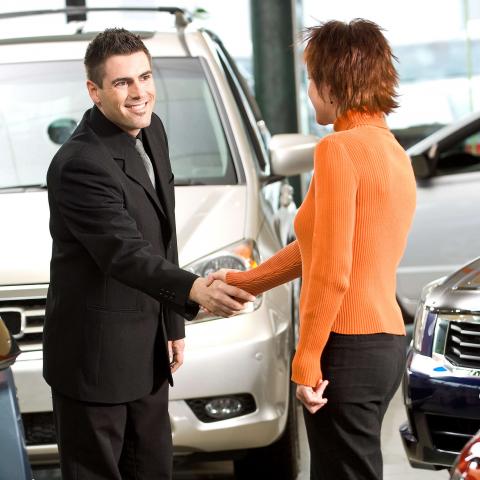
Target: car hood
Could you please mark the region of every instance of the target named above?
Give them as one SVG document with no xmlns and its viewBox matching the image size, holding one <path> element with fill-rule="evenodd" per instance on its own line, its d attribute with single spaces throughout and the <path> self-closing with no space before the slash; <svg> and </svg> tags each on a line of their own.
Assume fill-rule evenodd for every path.
<svg viewBox="0 0 480 480">
<path fill-rule="evenodd" d="M 455 313 L 468 312 L 475 312 L 480 313 L 480 257 L 458 270 L 433 287 L 429 292 L 425 302 L 427 306 L 440 311 L 454 311 Z"/>
<path fill-rule="evenodd" d="M 179 251 L 179 263 L 183 266 L 243 238 L 245 222 L 246 190 L 245 186 L 190 186 L 176 188 L 176 217 Z M 51 239 L 48 226 L 49 220 L 48 200 L 46 191 L 0 193 L 0 220 L 3 227 L 0 236 L 1 261 L 0 266 L 0 285 L 20 285 L 49 283 L 49 265 L 51 254 Z"/>
<path fill-rule="evenodd" d="M 441 128 L 424 139 L 420 141 L 408 149 L 407 153 L 411 156 L 426 154 L 432 147 L 453 134 L 458 130 L 462 129 L 471 123 L 477 121 L 480 116 L 480 111 L 472 113 L 457 121 L 445 126 L 446 127 Z"/>
</svg>

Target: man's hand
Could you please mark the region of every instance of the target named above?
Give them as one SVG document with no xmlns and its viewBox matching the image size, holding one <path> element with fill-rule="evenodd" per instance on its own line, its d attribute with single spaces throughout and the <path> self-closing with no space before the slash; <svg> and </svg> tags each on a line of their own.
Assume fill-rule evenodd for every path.
<svg viewBox="0 0 480 480">
<path fill-rule="evenodd" d="M 303 385 L 297 385 L 296 394 L 297 397 L 300 401 L 310 413 L 314 414 L 327 403 L 327 399 L 323 398 L 323 394 L 329 382 L 325 379 L 324 381 L 320 380 L 315 388 L 314 387 Z"/>
<path fill-rule="evenodd" d="M 177 371 L 183 363 L 184 359 L 184 355 L 185 343 L 184 339 L 178 339 L 180 340 L 168 341 L 168 346 L 171 374 Z"/>
<path fill-rule="evenodd" d="M 255 297 L 247 292 L 218 280 L 214 280 L 210 285 L 205 278 L 200 277 L 196 279 L 192 286 L 190 293 L 189 298 L 203 307 L 208 311 L 216 315 L 224 317 L 229 317 L 238 313 L 245 308 L 245 303 L 254 301 Z"/>
</svg>

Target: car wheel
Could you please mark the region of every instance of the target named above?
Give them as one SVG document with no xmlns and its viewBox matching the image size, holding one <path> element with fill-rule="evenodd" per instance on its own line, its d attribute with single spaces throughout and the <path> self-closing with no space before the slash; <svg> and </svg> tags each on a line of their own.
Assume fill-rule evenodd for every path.
<svg viewBox="0 0 480 480">
<path fill-rule="evenodd" d="M 234 466 L 235 478 L 238 480 L 263 480 L 271 478 L 277 480 L 296 480 L 299 468 L 299 453 L 297 401 L 295 395 L 295 385 L 291 383 L 288 412 L 288 416 L 285 429 L 280 438 L 270 445 L 266 447 L 249 450 L 243 458 L 234 461 Z"/>
</svg>

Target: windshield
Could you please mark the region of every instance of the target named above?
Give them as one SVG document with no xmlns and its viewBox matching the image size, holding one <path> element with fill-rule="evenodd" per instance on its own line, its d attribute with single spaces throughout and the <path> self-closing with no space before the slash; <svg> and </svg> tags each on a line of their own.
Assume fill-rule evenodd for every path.
<svg viewBox="0 0 480 480">
<path fill-rule="evenodd" d="M 3 93 L 3 100 L 0 106 L 0 188 L 44 184 L 49 163 L 61 144 L 65 142 L 86 111 L 93 105 L 86 91 L 84 70 L 82 61 L 62 61 L 0 65 L 0 83 Z M 229 148 L 221 121 L 200 60 L 195 58 L 153 58 L 153 68 L 157 92 L 155 111 L 164 122 L 168 137 L 171 163 L 177 185 L 200 184 L 236 184 L 237 180 Z"/>
</svg>

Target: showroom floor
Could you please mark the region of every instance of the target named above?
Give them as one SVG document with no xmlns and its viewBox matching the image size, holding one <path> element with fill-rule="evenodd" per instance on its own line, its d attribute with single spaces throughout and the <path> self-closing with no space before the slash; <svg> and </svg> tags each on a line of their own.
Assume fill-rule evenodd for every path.
<svg viewBox="0 0 480 480">
<path fill-rule="evenodd" d="M 405 420 L 405 414 L 399 390 L 394 398 L 386 415 L 382 433 L 382 438 L 384 461 L 384 480 L 448 480 L 449 476 L 446 470 L 436 472 L 416 469 L 410 467 L 404 453 L 397 427 Z M 174 478 L 178 480 L 228 480 L 234 479 L 232 462 L 212 462 L 192 465 L 187 468 L 177 469 Z M 303 422 L 301 422 L 300 435 L 302 457 L 301 462 L 301 471 L 297 480 L 309 480 L 309 459 L 308 450 Z M 61 480 L 58 469 L 51 470 L 36 470 L 34 476 L 35 480 Z"/>
</svg>

